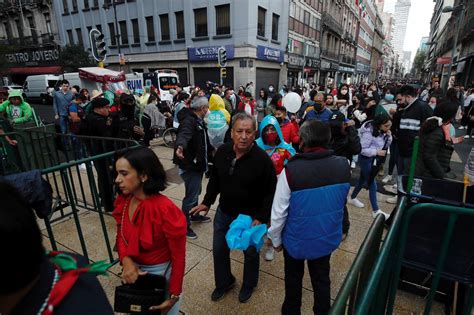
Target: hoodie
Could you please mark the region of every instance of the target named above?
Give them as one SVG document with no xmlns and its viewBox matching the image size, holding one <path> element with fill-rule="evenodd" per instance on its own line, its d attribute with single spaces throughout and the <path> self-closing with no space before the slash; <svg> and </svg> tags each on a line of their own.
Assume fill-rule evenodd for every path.
<svg viewBox="0 0 474 315">
<path fill-rule="evenodd" d="M 15 124 L 19 124 L 31 121 L 33 117 L 33 111 L 30 105 L 24 101 L 21 90 L 11 90 L 9 93 L 8 100 L 4 101 L 0 106 L 0 112 L 6 111 L 7 117 L 11 122 Z M 21 99 L 21 103 L 17 106 L 12 105 L 9 99 L 13 97 L 18 97 Z"/>
<path fill-rule="evenodd" d="M 264 143 L 262 137 L 259 137 L 256 141 L 257 145 L 261 148 L 266 151 L 273 163 L 274 164 L 277 175 L 279 175 L 290 158 L 296 153 L 292 145 L 285 142 L 278 122 L 276 118 L 271 115 L 267 115 L 262 121 L 260 125 L 259 130 L 260 135 L 262 135 L 264 128 L 269 125 L 273 125 L 278 135 L 280 141 L 277 145 L 273 147 L 268 145 Z"/>
</svg>

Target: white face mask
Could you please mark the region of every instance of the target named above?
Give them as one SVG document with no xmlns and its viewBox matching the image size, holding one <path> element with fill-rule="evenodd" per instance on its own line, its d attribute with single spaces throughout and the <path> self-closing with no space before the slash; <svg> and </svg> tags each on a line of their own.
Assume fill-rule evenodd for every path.
<svg viewBox="0 0 474 315">
<path fill-rule="evenodd" d="M 346 90 L 341 90 L 341 94 L 344 95 L 346 95 L 348 91 Z"/>
<path fill-rule="evenodd" d="M 372 91 L 368 91 L 367 94 L 368 97 L 372 97 L 373 96 L 373 92 Z"/>
<path fill-rule="evenodd" d="M 436 103 L 429 103 L 429 106 L 434 110 L 436 106 Z"/>
<path fill-rule="evenodd" d="M 274 88 L 273 87 L 269 87 L 268 91 L 269 89 L 269 92 L 273 92 L 274 90 Z"/>
</svg>

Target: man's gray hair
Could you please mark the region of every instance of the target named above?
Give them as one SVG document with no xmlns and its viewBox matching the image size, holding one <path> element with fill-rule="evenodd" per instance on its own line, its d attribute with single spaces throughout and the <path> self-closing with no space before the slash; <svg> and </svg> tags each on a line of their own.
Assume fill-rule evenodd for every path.
<svg viewBox="0 0 474 315">
<path fill-rule="evenodd" d="M 256 122 L 255 117 L 245 112 L 241 112 L 236 114 L 232 117 L 232 129 L 238 120 L 248 120 L 252 122 L 252 126 L 254 126 L 254 130 L 256 130 Z"/>
<path fill-rule="evenodd" d="M 208 100 L 207 98 L 202 96 L 203 97 L 197 96 L 192 101 L 190 107 L 192 109 L 199 109 L 207 105 L 208 105 Z"/>
<path fill-rule="evenodd" d="M 331 137 L 331 132 L 330 127 L 328 123 L 315 120 L 310 120 L 305 122 L 304 122 L 299 131 L 300 138 L 303 143 L 305 147 L 309 148 L 314 147 L 327 147 L 330 141 Z"/>
</svg>

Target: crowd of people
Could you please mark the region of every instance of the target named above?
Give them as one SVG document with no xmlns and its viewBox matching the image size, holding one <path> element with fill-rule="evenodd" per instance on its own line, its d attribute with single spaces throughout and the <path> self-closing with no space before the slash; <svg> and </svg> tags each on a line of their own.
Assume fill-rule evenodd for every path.
<svg viewBox="0 0 474 315">
<path fill-rule="evenodd" d="M 235 90 L 231 87 L 208 83 L 205 88 L 176 86 L 171 92 L 173 101 L 162 101 L 157 91 L 141 91 L 140 95 L 112 93 L 105 85 L 103 93 L 70 87 L 68 81 L 62 81 L 60 90 L 54 93 L 54 108 L 62 133 L 101 137 L 131 139 L 144 142 L 141 148 L 118 150 L 114 161 L 114 184 L 109 180 L 108 166 L 96 161 L 100 196 L 105 210 L 111 212 L 117 223 L 116 246 L 122 268 L 122 282 L 132 284 L 147 274 L 164 276 L 168 282 L 165 301 L 150 308 L 177 315 L 182 298 L 185 265 L 186 239 L 198 238 L 191 225 L 210 222 L 209 209 L 219 199 L 213 222 L 213 251 L 215 288 L 210 297 L 212 301 L 218 302 L 235 286 L 236 280 L 231 270 L 230 249 L 225 237 L 233 221 L 240 215 L 250 215 L 253 226 L 264 224 L 268 227 L 264 258 L 269 261 L 274 259 L 275 252 L 283 252 L 285 267 L 285 297 L 282 307 L 282 314 L 300 314 L 304 265 L 307 261 L 314 293 L 314 313 L 326 314 L 330 307 L 330 256 L 348 235 L 350 227 L 347 203 L 359 208 L 366 207 L 357 197 L 362 189 L 368 189 L 372 215 L 388 219 L 390 214 L 380 209 L 377 198 L 377 179 L 389 155 L 389 172 L 381 181 L 389 191 L 397 191 L 393 173 L 396 165 L 398 175 L 407 174 L 410 165 L 415 138 L 420 136 L 420 147 L 416 162 L 416 175 L 444 179 L 450 170 L 450 161 L 454 145 L 465 139 L 456 136 L 453 122 L 459 120 L 468 130 L 465 138 L 469 138 L 473 126 L 474 88 L 465 95 L 461 87 L 456 86 L 444 93 L 435 81 L 432 88 L 418 91 L 410 85 L 391 82 L 321 87 L 315 84 L 303 88 L 283 86 L 278 92 L 272 85 L 254 94 L 252 82 Z M 55 286 L 62 277 L 42 280 L 45 273 L 54 274 L 55 267 L 45 255 L 41 243 L 35 243 L 36 252 L 27 257 L 41 266 L 28 275 L 22 275 L 21 292 L 9 290 L 12 279 L 0 287 L 0 301 L 7 301 L 0 313 L 17 314 L 22 302 L 42 286 Z M 186 187 L 181 209 L 161 193 L 167 185 L 165 170 L 155 153 L 148 147 L 155 134 L 165 123 L 178 129 L 172 158 Z M 242 285 L 238 298 L 242 304 L 249 301 L 259 281 L 260 256 L 256 246 L 249 246 L 244 252 L 244 268 Z M 12 193 L 2 197 L 11 209 L 21 208 L 23 212 L 16 222 L 28 222 L 13 232 L 2 223 L 15 220 L 0 220 L 0 234 L 4 240 L 25 231 L 30 238 L 38 237 L 38 229 L 24 205 L 13 200 L 16 194 Z M 288 112 L 283 98 L 291 91 L 301 97 L 301 108 L 296 112 Z M 350 193 L 351 179 L 358 164 L 360 170 L 355 188 Z M 199 200 L 204 175 L 210 178 L 203 199 Z M 95 155 L 105 152 L 108 148 L 91 146 L 89 154 Z M 39 308 L 49 304 L 47 295 L 44 300 L 36 298 L 34 304 Z M 9 101 L 14 106 L 21 106 L 21 99 L 13 95 Z M 118 196 L 114 198 L 114 185 L 118 188 Z M 98 303 L 105 315 L 107 307 Z M 396 203 L 396 196 L 385 201 Z M 2 207 L 1 217 L 8 216 Z"/>
</svg>

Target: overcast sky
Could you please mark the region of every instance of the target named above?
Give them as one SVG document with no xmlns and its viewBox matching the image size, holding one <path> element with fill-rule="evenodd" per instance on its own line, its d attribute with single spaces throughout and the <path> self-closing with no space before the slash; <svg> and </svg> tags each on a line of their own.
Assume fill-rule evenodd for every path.
<svg viewBox="0 0 474 315">
<path fill-rule="evenodd" d="M 429 36 L 430 28 L 430 21 L 434 10 L 435 2 L 432 0 L 411 0 L 411 6 L 409 14 L 406 35 L 403 50 L 412 52 L 411 59 L 414 59 L 416 52 L 420 45 L 421 37 Z M 384 11 L 392 11 L 397 0 L 386 0 L 385 3 Z M 395 12 L 394 16 L 396 17 L 397 13 Z"/>
</svg>

